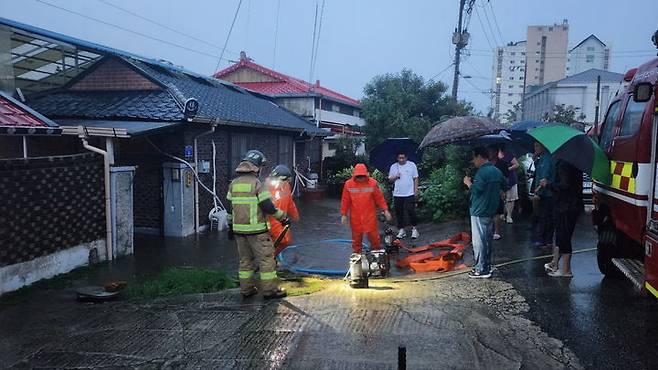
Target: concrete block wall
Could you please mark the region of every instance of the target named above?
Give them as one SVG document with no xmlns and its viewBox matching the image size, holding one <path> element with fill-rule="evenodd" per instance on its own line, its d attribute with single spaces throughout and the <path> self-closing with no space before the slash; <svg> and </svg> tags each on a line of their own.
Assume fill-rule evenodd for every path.
<svg viewBox="0 0 658 370">
<path fill-rule="evenodd" d="M 91 255 L 100 260 L 105 258 L 105 217 L 103 163 L 102 158 L 94 153 L 77 155 L 7 160 L 0 160 L 0 293 L 16 289 L 40 279 L 50 277 L 88 263 Z"/>
</svg>

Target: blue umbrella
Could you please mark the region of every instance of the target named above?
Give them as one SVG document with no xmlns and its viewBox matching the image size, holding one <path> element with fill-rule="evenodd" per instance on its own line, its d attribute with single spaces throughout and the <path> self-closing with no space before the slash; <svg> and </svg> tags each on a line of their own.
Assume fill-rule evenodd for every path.
<svg viewBox="0 0 658 370">
<path fill-rule="evenodd" d="M 396 161 L 396 155 L 401 152 L 407 155 L 408 160 L 418 163 L 422 160 L 422 152 L 418 148 L 418 144 L 409 138 L 389 138 L 373 148 L 370 152 L 369 165 L 387 174 L 391 165 Z"/>
<path fill-rule="evenodd" d="M 512 126 L 505 130 L 510 133 L 511 139 L 518 145 L 528 151 L 534 151 L 533 144 L 535 140 L 527 134 L 528 130 L 553 124 L 556 123 L 540 121 L 527 120 L 525 121 L 519 121 L 512 124 Z"/>
</svg>

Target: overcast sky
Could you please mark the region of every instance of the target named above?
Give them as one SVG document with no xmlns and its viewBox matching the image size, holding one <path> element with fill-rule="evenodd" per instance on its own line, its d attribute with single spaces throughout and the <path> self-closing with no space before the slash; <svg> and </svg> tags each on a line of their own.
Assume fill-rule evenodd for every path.
<svg viewBox="0 0 658 370">
<path fill-rule="evenodd" d="M 425 77 L 452 83 L 452 68 L 446 69 L 454 59 L 451 35 L 455 27 L 459 0 L 326 0 L 313 80 L 320 79 L 323 85 L 355 98 L 361 98 L 364 85 L 375 75 L 408 68 Z M 150 57 L 167 60 L 199 73 L 210 74 L 214 71 L 237 7 L 240 0 L 201 1 L 129 0 L 0 0 L 0 16 Z M 477 0 L 470 24 L 471 42 L 467 48 L 471 53 L 463 64 L 462 73 L 473 77 L 460 83 L 460 98 L 472 101 L 478 110 L 486 113 L 490 104 L 488 91 L 491 87 L 492 47 L 511 41 L 524 40 L 527 25 L 560 23 L 566 18 L 570 23 L 569 40 L 570 48 L 593 32 L 612 49 L 611 70 L 621 72 L 656 55 L 649 36 L 658 28 L 658 0 L 638 0 L 626 2 L 607 0 L 489 0 Z M 239 51 L 244 50 L 256 62 L 302 79 L 309 80 L 316 3 L 322 7 L 322 0 L 242 0 L 242 4 L 225 53 L 225 59 L 237 60 Z M 192 39 L 120 10 L 112 4 L 198 39 Z M 166 41 L 170 44 L 143 37 L 137 33 Z M 228 66 L 229 60 L 222 60 L 219 68 Z M 130 30 L 123 30 L 97 20 Z M 45 3 L 69 10 L 58 9 Z"/>
</svg>

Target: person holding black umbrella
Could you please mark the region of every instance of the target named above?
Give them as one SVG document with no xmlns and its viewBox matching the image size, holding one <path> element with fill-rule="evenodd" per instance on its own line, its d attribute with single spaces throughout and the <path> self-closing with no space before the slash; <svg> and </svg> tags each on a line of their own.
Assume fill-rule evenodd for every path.
<svg viewBox="0 0 658 370">
<path fill-rule="evenodd" d="M 419 177 L 416 164 L 408 160 L 405 152 L 399 152 L 396 156 L 397 162 L 390 166 L 388 178 L 390 182 L 394 183 L 394 189 L 393 194 L 398 230 L 397 239 L 405 238 L 407 234 L 405 230 L 405 214 L 409 216 L 409 221 L 412 227 L 411 234 L 412 239 L 419 238 L 419 233 L 417 229 L 417 218 L 415 208 L 415 201 L 418 195 L 418 187 Z"/>
<path fill-rule="evenodd" d="M 556 164 L 556 174 L 554 182 L 550 182 L 546 179 L 540 180 L 540 186 L 551 190 L 555 199 L 554 206 L 555 240 L 556 245 L 553 249 L 553 256 L 552 261 L 544 265 L 549 276 L 554 277 L 573 277 L 570 264 L 572 249 L 571 239 L 579 216 L 583 212 L 582 185 L 582 171 L 563 160 L 558 160 Z M 561 266 L 558 264 L 562 262 Z"/>
</svg>

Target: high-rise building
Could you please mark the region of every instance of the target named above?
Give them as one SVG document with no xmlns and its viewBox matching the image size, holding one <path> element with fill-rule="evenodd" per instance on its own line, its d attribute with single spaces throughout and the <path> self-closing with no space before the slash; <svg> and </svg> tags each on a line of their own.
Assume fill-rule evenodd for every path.
<svg viewBox="0 0 658 370">
<path fill-rule="evenodd" d="M 505 46 L 496 48 L 494 52 L 492 98 L 491 106 L 493 110 L 493 118 L 502 120 L 507 112 L 511 110 L 515 110 L 515 105 L 521 101 L 524 89 L 526 46 L 526 41 L 521 41 L 517 42 L 510 42 Z"/>
<path fill-rule="evenodd" d="M 568 42 L 568 23 L 566 19 L 561 24 L 532 26 L 527 27 L 526 64 L 527 68 L 526 81 L 526 88 L 530 86 L 540 86 L 550 82 L 556 81 L 565 77 L 567 60 Z"/>
<path fill-rule="evenodd" d="M 592 34 L 578 44 L 569 51 L 567 64 L 566 75 L 569 76 L 577 74 L 593 68 L 596 69 L 607 71 L 609 70 L 610 57 L 610 49 L 598 38 Z"/>
</svg>

